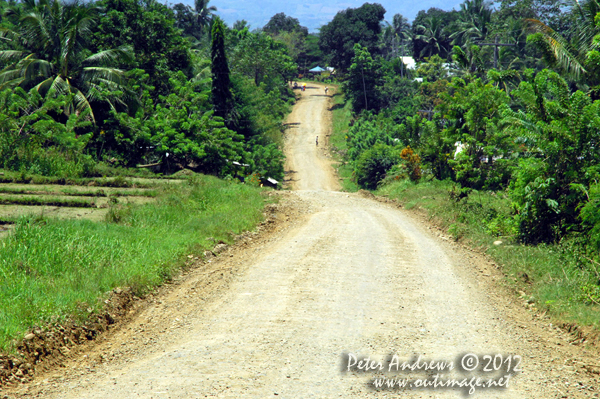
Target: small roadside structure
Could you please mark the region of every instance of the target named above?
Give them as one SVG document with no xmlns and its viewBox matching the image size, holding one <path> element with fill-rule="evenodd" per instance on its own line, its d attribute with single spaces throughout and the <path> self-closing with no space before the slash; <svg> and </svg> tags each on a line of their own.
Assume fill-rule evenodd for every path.
<svg viewBox="0 0 600 399">
<path fill-rule="evenodd" d="M 326 69 L 322 68 L 320 66 L 316 66 L 318 67 L 313 68 L 308 71 L 309 74 L 316 75 L 322 75 L 320 74 L 326 71 Z"/>
</svg>

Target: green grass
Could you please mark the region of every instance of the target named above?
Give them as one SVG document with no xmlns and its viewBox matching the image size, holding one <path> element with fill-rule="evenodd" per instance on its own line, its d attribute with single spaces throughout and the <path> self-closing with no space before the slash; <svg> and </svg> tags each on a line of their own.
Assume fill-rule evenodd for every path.
<svg viewBox="0 0 600 399">
<path fill-rule="evenodd" d="M 418 184 L 405 180 L 391 183 L 377 190 L 375 194 L 397 199 L 408 209 L 424 212 L 439 225 L 447 230 L 453 238 L 485 252 L 501 266 L 507 277 L 507 282 L 515 291 L 521 290 L 527 293 L 527 299 L 532 298 L 539 309 L 545 310 L 558 321 L 573 323 L 600 328 L 600 306 L 592 306 L 584 303 L 581 299 L 581 286 L 590 283 L 596 283 L 598 279 L 593 272 L 580 267 L 565 256 L 569 252 L 565 244 L 555 245 L 526 246 L 517 243 L 515 238 L 516 228 L 512 222 L 510 201 L 504 193 L 473 192 L 466 201 L 457 202 L 448 195 L 454 184 L 448 181 L 423 181 Z M 493 245 L 496 240 L 503 241 L 502 245 Z"/>
<path fill-rule="evenodd" d="M 347 134 L 352 116 L 351 103 L 345 100 L 345 97 L 339 87 L 333 96 L 332 107 L 332 133 L 330 137 L 330 144 L 332 152 L 339 164 L 336 166 L 343 190 L 351 192 L 358 191 L 359 187 L 354 180 L 353 169 L 351 165 L 344 161 L 347 150 L 346 134 Z"/>
<path fill-rule="evenodd" d="M 0 351 L 14 351 L 14 341 L 34 326 L 84 314 L 86 308 L 98 309 L 101 305 L 99 299 L 116 286 L 131 286 L 138 295 L 142 295 L 172 276 L 182 267 L 186 255 L 200 252 L 215 244 L 206 238 L 231 242 L 231 234 L 251 229 L 261 220 L 264 201 L 260 189 L 246 185 L 225 182 L 208 176 L 196 176 L 187 183 L 173 185 L 160 191 L 155 203 L 131 207 L 114 207 L 106 219 L 114 222 L 96 223 L 84 220 L 66 220 L 22 218 L 14 225 L 14 233 L 0 241 L 0 347 Z"/>
</svg>

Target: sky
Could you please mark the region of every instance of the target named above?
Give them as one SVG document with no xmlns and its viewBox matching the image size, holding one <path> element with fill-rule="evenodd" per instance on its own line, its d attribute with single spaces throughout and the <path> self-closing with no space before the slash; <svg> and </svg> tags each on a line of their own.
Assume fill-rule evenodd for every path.
<svg viewBox="0 0 600 399">
<path fill-rule="evenodd" d="M 299 19 L 301 25 L 308 27 L 310 32 L 316 32 L 319 27 L 331 21 L 337 12 L 349 8 L 357 8 L 364 4 L 365 0 L 329 0 L 325 1 L 311 0 L 257 0 L 253 1 L 243 0 L 210 0 L 209 5 L 217 7 L 217 15 L 221 16 L 228 25 L 232 26 L 236 20 L 246 20 L 252 29 L 263 27 L 273 15 L 282 12 L 289 16 Z M 458 9 L 463 0 L 428 0 L 414 1 L 400 0 L 374 0 L 369 2 L 382 4 L 386 11 L 385 20 L 391 22 L 393 15 L 399 13 L 406 17 L 411 22 L 420 10 L 426 10 L 432 7 L 440 8 L 445 10 Z M 187 4 L 193 5 L 193 0 L 177 0 Z"/>
</svg>

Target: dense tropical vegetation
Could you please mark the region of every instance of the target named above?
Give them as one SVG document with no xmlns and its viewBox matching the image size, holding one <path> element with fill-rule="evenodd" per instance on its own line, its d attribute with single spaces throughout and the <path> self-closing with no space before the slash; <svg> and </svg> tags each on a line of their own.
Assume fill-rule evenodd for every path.
<svg viewBox="0 0 600 399">
<path fill-rule="evenodd" d="M 78 177 L 100 175 L 115 167 L 127 168 L 150 165 L 162 173 L 171 173 L 184 168 L 219 176 L 240 176 L 252 174 L 279 179 L 283 178 L 282 121 L 293 98 L 287 83 L 297 70 L 296 62 L 285 43 L 259 31 L 251 32 L 245 27 L 229 28 L 215 16 L 216 8 L 207 1 L 197 0 L 193 8 L 179 3 L 171 8 L 155 1 L 101 0 L 94 2 L 65 2 L 57 0 L 30 0 L 21 2 L 2 3 L 3 15 L 0 34 L 0 80 L 1 168 L 33 174 Z M 235 160 L 249 167 L 234 166 Z"/>
</svg>

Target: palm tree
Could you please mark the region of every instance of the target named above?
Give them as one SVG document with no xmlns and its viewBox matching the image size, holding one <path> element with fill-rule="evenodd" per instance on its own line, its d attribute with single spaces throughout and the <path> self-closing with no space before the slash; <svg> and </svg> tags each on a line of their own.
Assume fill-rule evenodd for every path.
<svg viewBox="0 0 600 399">
<path fill-rule="evenodd" d="M 600 44 L 600 40 L 595 40 L 595 36 L 600 33 L 600 29 L 595 22 L 595 17 L 600 11 L 600 0 L 590 0 L 583 2 L 572 0 L 571 11 L 574 16 L 573 25 L 568 33 L 572 40 L 570 41 L 538 19 L 526 19 L 526 30 L 531 34 L 528 40 L 533 42 L 543 51 L 548 62 L 555 65 L 573 78 L 578 79 L 585 75 L 585 79 L 598 81 L 598 76 L 592 76 L 588 73 L 590 68 L 598 68 L 598 65 L 587 65 L 588 55 L 597 50 Z"/>
<path fill-rule="evenodd" d="M 416 27 L 418 33 L 414 39 L 423 41 L 425 45 L 421 50 L 419 56 L 422 57 L 429 57 L 435 54 L 440 54 L 448 51 L 446 42 L 447 38 L 445 33 L 443 21 L 440 17 L 434 16 L 429 16 L 424 20 L 423 24 Z"/>
<path fill-rule="evenodd" d="M 210 25 L 214 16 L 214 14 L 217 10 L 216 6 L 208 6 L 210 0 L 194 0 L 194 8 L 198 24 L 201 31 L 206 27 Z"/>
<path fill-rule="evenodd" d="M 503 70 L 509 70 L 511 69 L 520 70 L 537 65 L 541 61 L 529 55 L 526 49 L 527 41 L 527 35 L 523 28 L 525 24 L 523 20 L 510 17 L 504 21 L 504 28 L 499 37 L 499 41 L 505 43 L 514 44 L 514 46 L 504 46 L 499 48 L 498 55 L 498 69 Z"/>
<path fill-rule="evenodd" d="M 389 48 L 391 57 L 394 58 L 398 57 L 399 55 L 404 56 L 405 54 L 406 45 L 410 43 L 412 39 L 410 25 L 407 19 L 400 14 L 395 14 L 391 24 L 385 20 L 386 26 L 383 31 L 382 39 L 384 47 Z"/>
<path fill-rule="evenodd" d="M 0 90 L 12 87 L 20 86 L 26 89 L 35 88 L 41 95 L 73 95 L 73 101 L 65 110 L 65 114 L 78 113 L 88 109 L 91 119 L 95 121 L 90 103 L 107 98 L 106 94 L 120 90 L 124 82 L 124 71 L 109 65 L 131 59 L 133 50 L 127 46 L 91 54 L 87 47 L 87 39 L 94 23 L 95 11 L 92 7 L 75 2 L 64 4 L 56 0 L 27 0 L 19 13 L 11 12 L 18 20 L 15 30 L 5 29 L 0 30 L 0 36 L 10 41 L 13 45 L 14 50 L 0 50 L 0 60 L 6 66 L 0 72 Z M 109 100 L 110 105 L 114 107 L 113 103 Z M 117 98 L 112 94 L 113 100 Z"/>
<path fill-rule="evenodd" d="M 455 62 L 467 73 L 473 74 L 477 72 L 483 72 L 483 62 L 481 52 L 481 48 L 476 45 L 472 44 L 470 45 L 465 45 L 463 49 L 459 46 L 454 46 L 452 53 L 452 56 Z"/>
<path fill-rule="evenodd" d="M 474 40 L 483 39 L 487 36 L 488 31 L 488 27 L 491 21 L 492 12 L 491 3 L 485 0 L 466 0 L 460 5 L 459 18 L 457 22 L 457 30 L 449 37 L 453 39 L 452 44 L 461 46 L 469 43 Z"/>
</svg>

